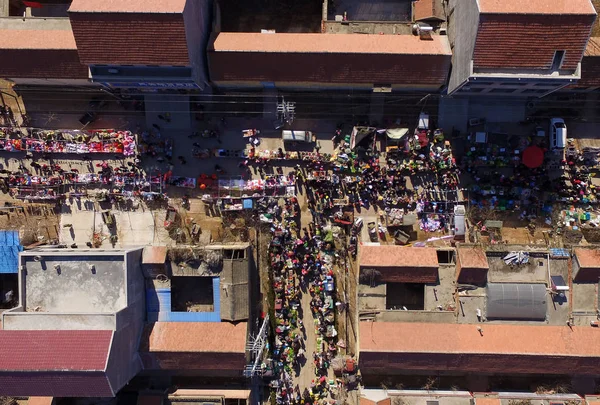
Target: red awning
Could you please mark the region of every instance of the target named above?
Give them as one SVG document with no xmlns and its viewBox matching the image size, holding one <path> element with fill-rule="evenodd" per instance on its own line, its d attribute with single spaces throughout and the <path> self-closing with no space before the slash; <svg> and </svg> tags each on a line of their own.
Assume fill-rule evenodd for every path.
<svg viewBox="0 0 600 405">
<path fill-rule="evenodd" d="M 23 1 L 23 3 L 26 7 L 35 8 L 43 8 L 43 4 L 39 3 L 40 2 L 28 1 Z"/>
<path fill-rule="evenodd" d="M 534 145 L 529 147 L 523 152 L 522 161 L 524 165 L 530 168 L 536 168 L 542 165 L 544 160 L 544 151 L 539 147 Z"/>
</svg>

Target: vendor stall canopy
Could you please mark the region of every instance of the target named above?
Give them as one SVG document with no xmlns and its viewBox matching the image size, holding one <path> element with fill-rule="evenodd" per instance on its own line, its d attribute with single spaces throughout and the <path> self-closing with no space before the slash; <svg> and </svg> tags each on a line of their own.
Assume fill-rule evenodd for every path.
<svg viewBox="0 0 600 405">
<path fill-rule="evenodd" d="M 395 140 L 399 140 L 403 138 L 407 133 L 408 135 L 409 129 L 407 128 L 395 128 L 393 129 L 387 129 L 386 132 L 388 138 Z"/>
<path fill-rule="evenodd" d="M 506 320 L 531 320 L 544 321 L 546 318 L 547 305 L 546 300 L 546 288 L 545 284 L 539 283 L 526 284 L 506 283 L 488 283 L 487 288 L 487 304 L 486 313 L 487 319 Z"/>
<path fill-rule="evenodd" d="M 523 153 L 522 160 L 524 165 L 530 168 L 536 168 L 542 165 L 544 160 L 544 153 L 543 149 L 535 145 L 532 145 L 525 149 Z"/>
</svg>

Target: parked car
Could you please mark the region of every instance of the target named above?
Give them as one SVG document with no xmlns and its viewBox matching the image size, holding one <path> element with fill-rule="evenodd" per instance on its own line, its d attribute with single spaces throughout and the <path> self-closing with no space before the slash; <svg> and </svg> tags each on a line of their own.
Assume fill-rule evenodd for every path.
<svg viewBox="0 0 600 405">
<path fill-rule="evenodd" d="M 567 139 L 567 128 L 563 119 L 561 118 L 552 118 L 550 121 L 550 149 L 563 149 L 566 147 Z"/>
</svg>

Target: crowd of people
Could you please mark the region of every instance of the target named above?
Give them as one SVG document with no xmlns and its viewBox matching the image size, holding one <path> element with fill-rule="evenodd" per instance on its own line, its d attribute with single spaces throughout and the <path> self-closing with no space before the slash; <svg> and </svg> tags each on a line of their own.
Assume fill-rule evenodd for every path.
<svg viewBox="0 0 600 405">
<path fill-rule="evenodd" d="M 313 404 L 329 396 L 329 384 L 328 375 L 330 363 L 337 350 L 336 344 L 334 278 L 332 259 L 335 249 L 332 236 L 319 225 L 313 223 L 308 227 L 301 230 L 298 225 L 300 211 L 297 199 L 293 197 L 285 200 L 284 207 L 271 223 L 272 240 L 270 246 L 270 258 L 273 288 L 275 295 L 275 346 L 273 351 L 277 399 L 278 404 Z M 301 390 L 299 386 L 293 384 L 294 376 L 298 377 L 301 367 L 311 359 L 314 366 L 314 379 L 310 385 Z M 302 307 L 302 297 L 306 294 L 311 294 L 310 309 L 314 321 L 314 325 L 305 325 L 303 321 L 305 308 Z M 316 340 L 314 353 L 306 354 L 307 341 L 306 328 L 314 328 Z"/>
</svg>

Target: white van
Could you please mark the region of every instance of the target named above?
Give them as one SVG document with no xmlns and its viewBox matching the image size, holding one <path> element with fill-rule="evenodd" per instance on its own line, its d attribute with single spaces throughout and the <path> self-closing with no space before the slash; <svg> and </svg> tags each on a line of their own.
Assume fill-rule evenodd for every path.
<svg viewBox="0 0 600 405">
<path fill-rule="evenodd" d="M 453 232 L 455 240 L 465 240 L 466 229 L 465 218 L 466 211 L 464 205 L 456 205 L 454 208 L 454 221 Z"/>
<path fill-rule="evenodd" d="M 288 130 L 282 130 L 282 138 L 284 142 L 312 142 L 313 135 L 311 131 Z"/>
<path fill-rule="evenodd" d="M 566 147 L 567 139 L 567 128 L 563 119 L 561 118 L 552 118 L 550 122 L 550 149 L 563 149 Z"/>
</svg>

